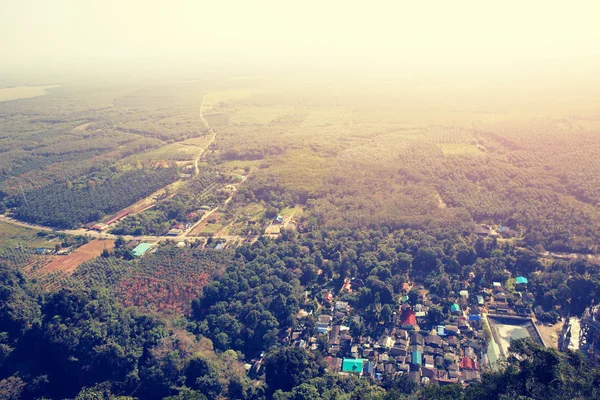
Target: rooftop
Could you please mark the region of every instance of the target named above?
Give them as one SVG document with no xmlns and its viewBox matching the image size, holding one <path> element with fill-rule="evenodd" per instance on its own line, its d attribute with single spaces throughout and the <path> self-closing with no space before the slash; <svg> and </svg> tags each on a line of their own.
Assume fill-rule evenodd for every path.
<svg viewBox="0 0 600 400">
<path fill-rule="evenodd" d="M 344 358 L 342 362 L 342 372 L 362 373 L 363 371 L 363 359 L 352 359 Z"/>
<path fill-rule="evenodd" d="M 141 243 L 135 247 L 131 252 L 132 255 L 136 257 L 140 257 L 142 256 L 153 247 L 153 245 L 149 243 Z"/>
</svg>

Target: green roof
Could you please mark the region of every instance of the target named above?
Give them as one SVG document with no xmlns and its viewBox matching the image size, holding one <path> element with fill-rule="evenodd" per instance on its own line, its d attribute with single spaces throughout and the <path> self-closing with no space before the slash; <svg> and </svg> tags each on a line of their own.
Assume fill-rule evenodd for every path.
<svg viewBox="0 0 600 400">
<path fill-rule="evenodd" d="M 362 373 L 363 371 L 363 359 L 348 359 L 344 358 L 342 364 L 342 371 L 345 372 Z"/>
<path fill-rule="evenodd" d="M 409 299 L 408 295 L 404 295 L 406 296 L 403 296 L 401 300 L 403 304 L 404 303 L 405 303 L 409 301 Z"/>
<path fill-rule="evenodd" d="M 461 310 L 460 306 L 456 303 L 454 303 L 453 305 L 452 303 L 451 310 L 453 312 L 459 311 Z"/>
<path fill-rule="evenodd" d="M 422 364 L 422 352 L 419 350 L 413 350 L 411 354 L 411 359 L 413 364 L 423 365 Z"/>
<path fill-rule="evenodd" d="M 132 255 L 136 257 L 140 257 L 153 247 L 153 245 L 149 243 L 141 243 L 135 247 L 131 252 Z"/>
<path fill-rule="evenodd" d="M 523 277 L 524 276 L 520 276 L 516 278 L 516 283 L 519 284 L 527 284 L 528 282 L 527 278 Z"/>
</svg>

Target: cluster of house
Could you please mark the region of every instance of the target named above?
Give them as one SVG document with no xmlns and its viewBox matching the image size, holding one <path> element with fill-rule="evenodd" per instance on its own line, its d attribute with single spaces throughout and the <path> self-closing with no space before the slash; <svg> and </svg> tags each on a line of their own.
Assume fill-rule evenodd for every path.
<svg viewBox="0 0 600 400">
<path fill-rule="evenodd" d="M 414 306 L 410 305 L 408 295 L 403 296 L 391 324 L 380 325 L 376 332 L 356 338 L 350 334 L 350 326 L 353 322 L 359 325 L 363 321 L 351 308 L 347 302 L 334 300 L 331 291 L 324 294 L 324 305 L 330 304 L 330 308 L 317 317 L 316 334 L 307 339 L 301 327 L 291 334 L 292 345 L 318 350 L 324 341 L 319 335 L 324 335 L 327 341 L 326 355 L 325 359 L 331 371 L 337 371 L 342 374 L 358 374 L 380 379 L 387 375 L 405 374 L 414 381 L 422 384 L 430 382 L 441 384 L 460 383 L 467 384 L 481 379 L 481 370 L 491 367 L 487 355 L 489 335 L 483 321 L 484 313 L 507 315 L 528 311 L 531 316 L 530 305 L 518 310 L 509 305 L 502 284 L 495 282 L 492 289 L 485 289 L 479 294 L 470 296 L 467 290 L 460 291 L 457 296 L 453 291 L 445 302 L 450 301 L 449 314 L 444 320 L 433 325 L 427 315 L 432 305 L 443 303 L 437 295 L 431 295 L 422 288 L 418 291 L 418 301 Z M 527 279 L 519 276 L 516 285 L 527 285 Z M 532 296 L 523 290 L 522 297 L 533 300 Z"/>
</svg>

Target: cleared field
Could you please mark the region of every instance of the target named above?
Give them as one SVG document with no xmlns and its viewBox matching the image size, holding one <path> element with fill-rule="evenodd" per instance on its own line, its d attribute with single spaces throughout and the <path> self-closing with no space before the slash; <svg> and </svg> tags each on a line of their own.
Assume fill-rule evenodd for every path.
<svg viewBox="0 0 600 400">
<path fill-rule="evenodd" d="M 200 137 L 187 139 L 183 141 L 178 143 L 178 144 L 188 146 L 197 146 L 203 148 L 204 148 L 210 143 L 213 138 L 212 135 L 205 135 L 207 136 L 202 136 Z"/>
<path fill-rule="evenodd" d="M 0 220 L 0 250 L 4 249 L 13 248 L 19 245 L 25 246 L 34 249 L 38 247 L 54 247 L 54 243 L 50 243 L 47 239 L 37 236 L 38 230 L 33 229 L 2 222 Z"/>
<path fill-rule="evenodd" d="M 204 235 L 208 235 L 208 236 L 216 234 L 223 226 L 222 224 L 216 223 L 208 223 L 204 229 L 201 234 Z"/>
<path fill-rule="evenodd" d="M 248 106 L 238 110 L 229 117 L 229 124 L 266 125 L 291 113 L 294 107 L 266 107 Z"/>
<path fill-rule="evenodd" d="M 180 161 L 186 161 L 193 160 L 201 149 L 199 146 L 193 145 L 186 145 L 182 143 L 173 143 L 149 152 L 143 153 L 138 155 L 137 158 L 144 160 L 157 160 Z"/>
<path fill-rule="evenodd" d="M 38 270 L 39 274 L 46 274 L 56 272 L 60 272 L 70 274 L 74 272 L 77 267 L 83 263 L 92 259 L 100 255 L 104 249 L 112 250 L 114 247 L 114 240 L 94 240 L 80 247 L 67 256 L 57 256 L 48 264 Z"/>
<path fill-rule="evenodd" d="M 214 92 L 207 94 L 204 101 L 204 106 L 205 110 L 207 109 L 214 108 L 220 104 L 228 102 L 232 100 L 241 99 L 249 97 L 252 91 L 249 89 L 242 89 L 238 90 L 229 90 Z"/>
<path fill-rule="evenodd" d="M 6 88 L 0 89 L 0 102 L 35 97 L 44 95 L 47 93 L 47 89 L 57 87 L 57 85 L 52 85 L 48 86 L 23 86 L 10 88 Z"/>
<path fill-rule="evenodd" d="M 477 146 L 469 144 L 458 144 L 460 143 L 453 144 L 450 143 L 446 144 L 438 144 L 442 151 L 445 156 L 464 155 L 480 156 L 486 154 L 480 150 Z"/>
</svg>

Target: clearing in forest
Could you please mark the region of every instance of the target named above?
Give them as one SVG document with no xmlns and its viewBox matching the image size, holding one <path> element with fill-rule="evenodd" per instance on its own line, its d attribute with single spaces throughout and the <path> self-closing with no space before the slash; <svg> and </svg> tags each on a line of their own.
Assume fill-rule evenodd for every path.
<svg viewBox="0 0 600 400">
<path fill-rule="evenodd" d="M 8 88 L 0 88 L 0 102 L 35 97 L 47 94 L 47 89 L 52 88 L 58 85 L 52 85 L 50 86 L 23 86 Z"/>
<path fill-rule="evenodd" d="M 79 265 L 100 255 L 104 249 L 112 250 L 114 247 L 114 240 L 94 240 L 74 250 L 71 254 L 64 256 L 58 256 L 38 271 L 41 274 L 45 274 L 55 272 L 63 272 L 71 275 Z"/>
</svg>

